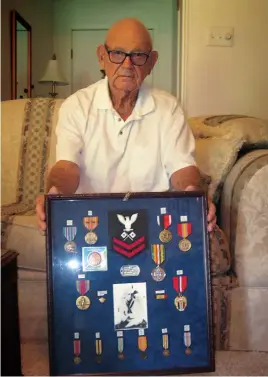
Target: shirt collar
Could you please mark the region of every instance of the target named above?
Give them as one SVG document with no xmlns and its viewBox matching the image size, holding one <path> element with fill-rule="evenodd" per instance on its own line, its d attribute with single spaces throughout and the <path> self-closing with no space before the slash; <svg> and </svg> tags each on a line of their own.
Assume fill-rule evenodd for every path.
<svg viewBox="0 0 268 377">
<path fill-rule="evenodd" d="M 145 83 L 143 83 L 139 91 L 138 98 L 135 106 L 133 112 L 136 118 L 139 118 L 149 113 L 155 109 L 155 102 L 151 93 L 151 88 Z M 108 80 L 106 76 L 105 78 L 100 81 L 95 95 L 94 104 L 96 108 L 104 110 L 112 110 L 113 108 L 109 93 L 108 84 Z"/>
</svg>

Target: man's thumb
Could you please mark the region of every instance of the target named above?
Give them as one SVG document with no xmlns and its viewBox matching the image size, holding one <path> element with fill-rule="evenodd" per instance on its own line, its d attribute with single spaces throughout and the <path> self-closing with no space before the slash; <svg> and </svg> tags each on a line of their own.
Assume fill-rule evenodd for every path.
<svg viewBox="0 0 268 377">
<path fill-rule="evenodd" d="M 51 188 L 48 193 L 49 194 L 55 194 L 53 195 L 58 194 L 59 194 L 59 190 L 54 186 L 52 187 Z"/>
<path fill-rule="evenodd" d="M 191 185 L 190 185 L 186 187 L 185 190 L 186 191 L 197 191 L 198 190 L 195 186 Z"/>
</svg>

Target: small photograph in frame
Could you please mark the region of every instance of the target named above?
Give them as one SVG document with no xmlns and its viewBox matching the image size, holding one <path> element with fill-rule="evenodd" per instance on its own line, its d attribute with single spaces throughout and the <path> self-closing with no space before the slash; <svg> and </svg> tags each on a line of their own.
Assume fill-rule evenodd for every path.
<svg viewBox="0 0 268 377">
<path fill-rule="evenodd" d="M 148 328 L 148 315 L 147 304 L 146 283 L 124 283 L 122 284 L 114 284 L 113 287 L 114 318 L 114 329 L 117 330 L 144 329 Z"/>
</svg>

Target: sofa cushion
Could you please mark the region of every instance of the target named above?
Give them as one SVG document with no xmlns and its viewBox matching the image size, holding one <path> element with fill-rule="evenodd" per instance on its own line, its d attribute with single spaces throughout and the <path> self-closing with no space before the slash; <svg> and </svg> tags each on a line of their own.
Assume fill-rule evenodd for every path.
<svg viewBox="0 0 268 377">
<path fill-rule="evenodd" d="M 237 158 L 238 153 L 243 143 L 243 138 L 240 137 L 234 138 L 231 140 L 226 140 L 222 138 L 210 137 L 212 138 L 202 138 L 196 139 L 196 158 L 197 164 L 200 170 L 211 178 L 211 182 L 209 185 L 209 194 L 213 198 L 215 203 L 219 201 L 220 191 L 226 177 L 235 163 Z"/>
<path fill-rule="evenodd" d="M 49 168 L 55 161 L 55 129 L 57 121 L 59 108 L 63 100 L 57 100 L 49 98 L 37 98 L 35 99 L 8 101 L 1 103 L 2 115 L 2 206 L 4 206 L 2 213 L 6 214 L 15 214 L 23 212 L 26 205 L 28 210 L 34 207 L 36 195 L 45 190 L 46 175 Z M 6 205 L 12 205 L 8 209 Z"/>
<path fill-rule="evenodd" d="M 5 230 L 6 244 L 6 248 L 19 252 L 18 261 L 18 266 L 29 269 L 44 270 L 46 269 L 45 236 L 41 235 L 37 228 L 35 215 L 30 216 L 24 215 L 18 215 L 10 218 Z"/>
<path fill-rule="evenodd" d="M 24 100 L 18 100 L 14 101 L 6 101 L 1 103 L 1 111 L 2 115 L 1 124 L 2 129 L 1 148 L 2 161 L 1 164 L 1 179 L 2 183 L 1 188 L 1 205 L 4 205 L 16 202 L 17 198 L 17 180 L 19 168 L 19 161 L 22 138 L 22 127 L 24 116 L 24 112 L 26 101 Z"/>
<path fill-rule="evenodd" d="M 190 126 L 196 138 L 213 137 L 222 137 L 227 140 L 231 140 L 234 138 L 243 137 L 244 141 L 243 148 L 253 147 L 264 148 L 268 148 L 268 120 L 241 115 L 218 115 L 216 116 L 209 116 L 193 117 L 188 120 Z"/>
</svg>

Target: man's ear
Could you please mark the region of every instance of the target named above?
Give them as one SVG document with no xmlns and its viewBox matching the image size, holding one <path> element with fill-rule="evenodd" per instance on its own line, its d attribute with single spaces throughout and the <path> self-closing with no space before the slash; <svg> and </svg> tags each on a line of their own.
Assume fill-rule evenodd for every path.
<svg viewBox="0 0 268 377">
<path fill-rule="evenodd" d="M 149 73 L 150 75 L 158 59 L 158 52 L 156 51 L 152 51 L 150 59 L 151 59 L 149 71 Z"/>
<path fill-rule="evenodd" d="M 103 45 L 99 45 L 96 50 L 99 63 L 101 68 L 104 69 L 104 61 L 105 49 Z"/>
</svg>

